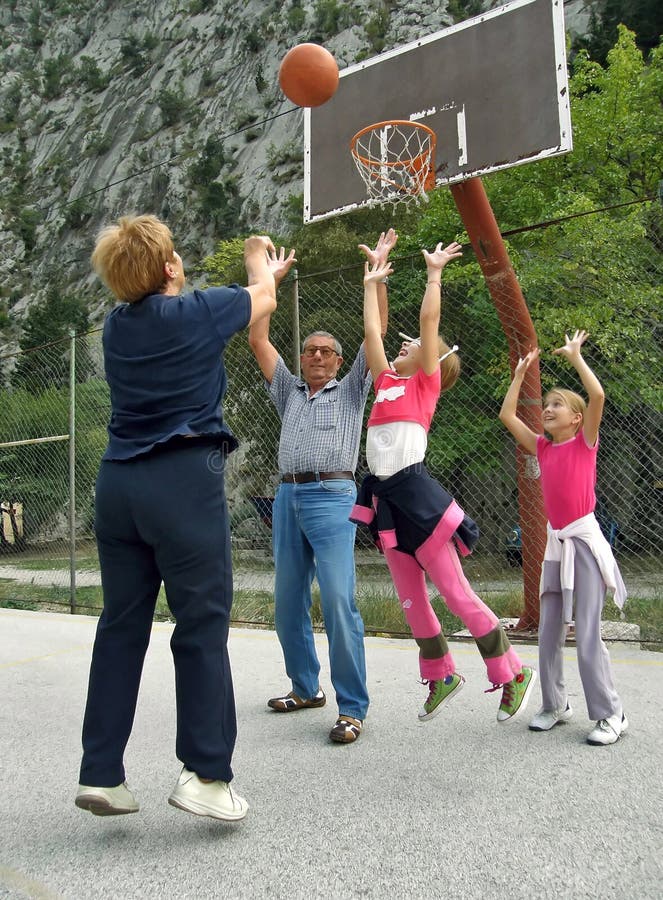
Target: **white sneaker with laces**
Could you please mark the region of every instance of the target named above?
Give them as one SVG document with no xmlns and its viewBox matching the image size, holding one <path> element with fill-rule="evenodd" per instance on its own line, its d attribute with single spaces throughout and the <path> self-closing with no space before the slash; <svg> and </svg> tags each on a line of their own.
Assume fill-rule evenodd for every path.
<svg viewBox="0 0 663 900">
<path fill-rule="evenodd" d="M 547 710 L 542 707 L 532 719 L 529 725 L 529 729 L 535 731 L 550 731 L 555 725 L 568 722 L 572 718 L 573 714 L 572 708 L 568 704 L 564 710 Z"/>
<path fill-rule="evenodd" d="M 620 715 L 614 715 L 602 720 L 597 721 L 596 725 L 587 738 L 587 742 L 592 745 L 609 745 L 615 743 L 628 728 L 628 721 L 623 713 Z"/>
<path fill-rule="evenodd" d="M 75 805 L 80 808 L 99 816 L 106 816 L 128 814 L 138 812 L 139 805 L 126 783 L 113 787 L 100 787 L 79 785 L 75 800 Z"/>
<path fill-rule="evenodd" d="M 168 800 L 168 804 L 196 815 L 205 816 L 228 821 L 236 821 L 244 818 L 249 808 L 248 803 L 241 797 L 233 791 L 230 784 L 219 780 L 204 783 L 195 773 L 183 768 L 176 785 Z"/>
</svg>

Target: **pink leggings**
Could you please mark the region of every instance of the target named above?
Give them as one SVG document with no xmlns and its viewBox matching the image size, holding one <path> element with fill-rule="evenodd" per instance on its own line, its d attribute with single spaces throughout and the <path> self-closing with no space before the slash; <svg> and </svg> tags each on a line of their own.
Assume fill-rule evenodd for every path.
<svg viewBox="0 0 663 900">
<path fill-rule="evenodd" d="M 522 670 L 522 663 L 510 644 L 495 614 L 473 591 L 463 572 L 456 548 L 452 541 L 443 542 L 434 532 L 416 552 L 417 559 L 406 553 L 393 549 L 385 549 L 384 553 L 405 616 L 414 637 L 420 645 L 419 665 L 422 679 L 426 681 L 439 680 L 456 671 L 454 662 L 443 635 L 440 623 L 430 603 L 425 576 L 426 572 L 440 593 L 451 613 L 460 618 L 475 639 L 486 665 L 488 678 L 493 684 L 500 685 L 510 681 Z"/>
</svg>

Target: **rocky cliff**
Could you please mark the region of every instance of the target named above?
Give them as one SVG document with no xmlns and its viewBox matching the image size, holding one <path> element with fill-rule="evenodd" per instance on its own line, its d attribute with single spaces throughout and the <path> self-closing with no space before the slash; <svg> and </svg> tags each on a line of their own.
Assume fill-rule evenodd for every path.
<svg viewBox="0 0 663 900">
<path fill-rule="evenodd" d="M 89 272 L 90 246 L 99 223 L 128 211 L 151 211 L 168 218 L 186 262 L 194 263 L 213 250 L 216 240 L 242 230 L 280 231 L 290 198 L 302 193 L 303 114 L 279 90 L 276 71 L 288 47 L 305 40 L 322 43 L 334 53 L 341 68 L 449 25 L 480 10 L 480 0 L 386 2 L 382 0 L 288 0 L 284 2 L 215 0 L 58 0 L 5 0 L 0 10 L 1 72 L 0 101 L 0 299 L 3 305 L 2 345 L 6 350 L 16 339 L 22 315 L 56 275 L 62 285 L 88 297 L 93 321 L 101 314 L 104 294 Z M 585 0 L 570 4 L 571 19 L 584 11 Z"/>
</svg>

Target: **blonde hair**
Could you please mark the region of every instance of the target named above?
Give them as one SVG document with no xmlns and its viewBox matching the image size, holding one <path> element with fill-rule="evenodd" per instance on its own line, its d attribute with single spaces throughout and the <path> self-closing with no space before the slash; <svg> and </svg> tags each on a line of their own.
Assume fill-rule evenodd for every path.
<svg viewBox="0 0 663 900">
<path fill-rule="evenodd" d="M 124 216 L 118 220 L 117 224 L 106 226 L 99 232 L 91 259 L 93 269 L 119 300 L 133 303 L 150 293 L 158 292 L 165 282 L 164 266 L 173 260 L 174 252 L 173 238 L 170 229 L 154 215 Z"/>
<path fill-rule="evenodd" d="M 445 392 L 453 387 L 460 376 L 461 364 L 457 352 L 453 352 L 440 362 L 441 386 L 441 393 Z M 439 356 L 442 356 L 451 350 L 443 338 L 439 337 Z"/>
<path fill-rule="evenodd" d="M 573 391 L 567 389 L 555 387 L 547 392 L 543 399 L 543 406 L 554 396 L 560 397 L 562 401 L 573 413 L 581 414 L 581 419 L 576 429 L 576 434 L 582 425 L 587 406 L 586 402 L 582 396 Z"/>
</svg>

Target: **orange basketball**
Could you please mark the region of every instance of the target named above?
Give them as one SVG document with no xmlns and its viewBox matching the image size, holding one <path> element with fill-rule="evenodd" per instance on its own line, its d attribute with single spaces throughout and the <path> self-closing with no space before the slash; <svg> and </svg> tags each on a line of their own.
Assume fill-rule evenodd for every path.
<svg viewBox="0 0 663 900">
<path fill-rule="evenodd" d="M 339 73 L 337 64 L 332 54 L 322 46 L 312 43 L 304 43 L 294 47 L 287 52 L 280 65 L 278 78 L 283 93 L 295 104 L 305 107 L 313 107 L 321 105 L 330 99 L 338 87 Z"/>
</svg>

